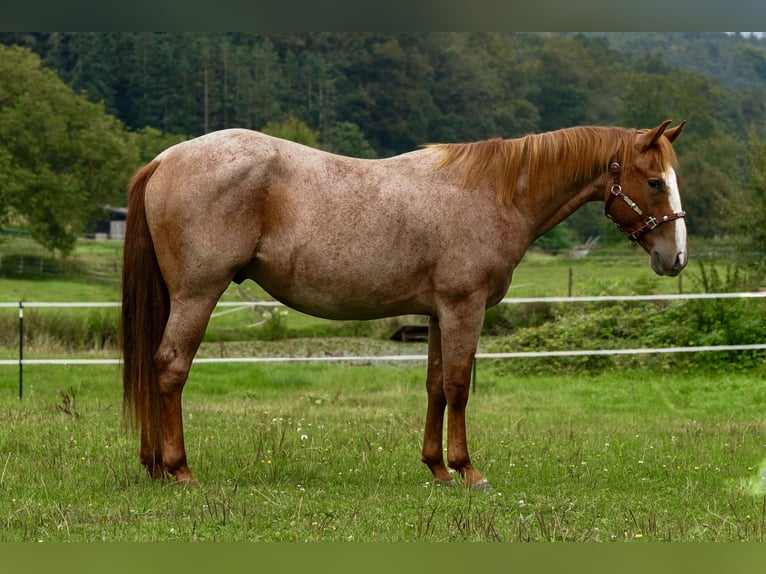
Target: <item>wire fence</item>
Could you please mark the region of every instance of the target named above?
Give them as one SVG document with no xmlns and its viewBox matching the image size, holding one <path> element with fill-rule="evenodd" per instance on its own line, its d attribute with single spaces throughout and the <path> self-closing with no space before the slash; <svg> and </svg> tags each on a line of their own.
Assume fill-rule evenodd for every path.
<svg viewBox="0 0 766 574">
<path fill-rule="evenodd" d="M 19 350 L 18 359 L 0 359 L 0 366 L 17 366 L 19 370 L 19 399 L 23 397 L 23 367 L 29 365 L 111 365 L 120 366 L 120 358 L 53 358 L 31 359 L 24 357 L 24 310 L 31 308 L 97 308 L 120 307 L 120 302 L 21 302 L 0 302 L 0 309 L 18 309 L 19 319 Z M 477 353 L 474 359 L 498 359 L 550 357 L 602 356 L 737 351 L 766 350 L 766 343 L 760 344 L 685 346 L 650 348 L 603 349 Z M 766 291 L 754 292 L 636 295 L 503 298 L 502 304 L 601 302 L 626 302 L 672 300 L 740 299 L 765 298 Z M 219 357 L 196 357 L 193 363 L 270 363 L 329 362 L 342 363 L 399 362 L 423 362 L 427 360 L 427 354 L 344 355 L 325 356 Z M 219 302 L 216 308 L 230 308 L 224 311 L 217 311 L 218 315 L 252 307 L 283 307 L 281 303 L 274 301 L 249 301 L 245 302 Z M 474 388 L 476 364 L 474 360 Z"/>
<path fill-rule="evenodd" d="M 651 348 L 607 349 L 511 352 L 495 353 L 476 353 L 476 359 L 489 359 L 582 356 L 710 352 L 766 349 L 765 344 L 721 345 Z M 19 358 L 0 360 L 0 366 L 19 365 L 120 365 L 120 359 L 101 358 L 95 359 L 60 358 L 27 359 L 23 355 L 23 309 L 38 308 L 93 308 L 120 307 L 120 302 L 0 302 L 0 309 L 19 309 Z M 673 300 L 728 299 L 766 298 L 766 291 L 753 292 L 634 295 L 503 298 L 501 304 L 604 302 L 625 302 Z M 195 363 L 276 363 L 299 362 L 323 362 L 424 361 L 428 356 L 424 354 L 388 354 L 382 355 L 299 356 L 261 357 L 225 357 L 195 358 Z M 230 308 L 226 311 L 217 311 L 221 314 L 251 307 L 283 307 L 281 303 L 274 301 L 248 301 L 244 302 L 219 302 L 216 308 Z"/>
</svg>

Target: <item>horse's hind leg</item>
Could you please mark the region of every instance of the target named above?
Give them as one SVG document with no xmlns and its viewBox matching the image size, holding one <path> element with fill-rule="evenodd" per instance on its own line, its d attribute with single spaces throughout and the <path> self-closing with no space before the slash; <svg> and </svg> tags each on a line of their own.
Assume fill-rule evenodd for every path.
<svg viewBox="0 0 766 574">
<path fill-rule="evenodd" d="M 154 477 L 167 472 L 182 482 L 194 482 L 194 478 L 188 466 L 184 444 L 182 410 L 182 392 L 189 373 L 193 358 L 202 340 L 212 311 L 218 299 L 218 294 L 188 299 L 171 299 L 170 315 L 159 347 L 155 356 L 158 373 L 159 395 L 159 407 L 161 415 L 161 443 L 160 447 L 162 471 L 156 469 L 156 449 L 147 448 L 146 455 L 151 455 L 155 460 L 142 461 L 146 465 L 149 461 L 155 465 L 155 469 L 147 468 Z"/>
</svg>

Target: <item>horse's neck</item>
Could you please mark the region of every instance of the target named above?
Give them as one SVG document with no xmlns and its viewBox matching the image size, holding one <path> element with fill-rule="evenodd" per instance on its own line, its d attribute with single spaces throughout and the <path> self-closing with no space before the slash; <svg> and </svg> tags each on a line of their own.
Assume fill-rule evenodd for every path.
<svg viewBox="0 0 766 574">
<path fill-rule="evenodd" d="M 604 184 L 599 177 L 595 180 L 587 182 L 569 182 L 563 179 L 560 185 L 551 193 L 540 194 L 539 190 L 529 189 L 514 202 L 519 212 L 523 213 L 530 225 L 532 240 L 542 235 L 563 221 L 587 202 L 603 200 L 604 196 Z"/>
<path fill-rule="evenodd" d="M 513 202 L 517 210 L 524 215 L 530 227 L 531 236 L 538 237 L 554 227 L 586 203 L 592 201 L 604 200 L 608 178 L 605 168 L 615 155 L 620 156 L 625 138 L 624 130 L 616 128 L 599 128 L 588 127 L 563 130 L 526 138 L 522 140 L 529 155 L 522 174 L 515 187 Z"/>
</svg>

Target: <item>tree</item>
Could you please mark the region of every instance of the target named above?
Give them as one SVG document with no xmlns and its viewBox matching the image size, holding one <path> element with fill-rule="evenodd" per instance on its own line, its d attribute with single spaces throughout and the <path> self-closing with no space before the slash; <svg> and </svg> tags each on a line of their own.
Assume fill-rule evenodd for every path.
<svg viewBox="0 0 766 574">
<path fill-rule="evenodd" d="M 712 238 L 738 233 L 736 219 L 730 218 L 730 206 L 736 202 L 737 191 L 742 185 L 742 168 L 743 145 L 730 134 L 723 134 L 710 138 L 683 140 L 685 134 L 678 141 L 680 185 L 684 208 L 687 212 L 687 226 L 690 234 L 701 237 Z"/>
<path fill-rule="evenodd" d="M 344 155 L 361 158 L 372 159 L 378 156 L 370 145 L 357 125 L 349 122 L 339 122 L 327 128 L 322 138 L 324 148 L 331 152 Z"/>
<path fill-rule="evenodd" d="M 535 55 L 538 64 L 534 70 L 533 78 L 537 88 L 535 93 L 531 95 L 531 101 L 539 111 L 540 119 L 539 128 L 542 132 L 586 123 L 589 103 L 589 85 L 590 75 L 586 66 L 590 65 L 590 60 L 581 44 L 569 38 L 554 36 L 547 39 Z"/>
<path fill-rule="evenodd" d="M 130 175 L 139 163 L 137 150 L 120 122 L 105 112 L 103 103 L 93 103 L 64 84 L 54 72 L 43 67 L 38 56 L 25 48 L 0 46 L 0 135 L 0 193 L 3 201 L 0 205 L 0 220 L 13 223 L 29 231 L 35 240 L 51 251 L 66 255 L 72 250 L 77 236 L 106 205 L 119 199 Z"/>
<path fill-rule="evenodd" d="M 375 33 L 351 36 L 354 42 L 349 45 L 351 56 L 345 61 L 335 89 L 338 94 L 338 120 L 356 123 L 380 155 L 386 156 L 414 149 L 430 140 L 429 127 L 438 112 L 430 88 L 434 72 L 427 58 L 426 38 L 415 34 L 389 34 Z"/>
<path fill-rule="evenodd" d="M 171 146 L 188 139 L 186 136 L 175 134 L 168 134 L 151 127 L 146 127 L 131 134 L 138 149 L 140 159 L 142 163 L 146 163 L 150 161 L 161 152 Z"/>
<path fill-rule="evenodd" d="M 737 246 L 740 262 L 754 275 L 755 283 L 749 287 L 761 287 L 763 279 L 766 275 L 766 205 L 766 144 L 761 136 L 751 129 L 748 142 L 746 177 L 741 191 L 730 205 L 732 213 L 732 218 L 739 226 L 738 242 Z"/>
<path fill-rule="evenodd" d="M 87 32 L 76 34 L 64 34 L 53 32 L 48 43 L 54 48 L 49 52 L 46 64 L 68 71 L 59 77 L 77 92 L 85 92 L 92 101 L 103 101 L 110 105 L 115 99 L 115 89 L 112 78 L 115 73 L 115 32 Z M 109 106 L 108 111 L 114 113 L 115 109 Z"/>
<path fill-rule="evenodd" d="M 434 81 L 429 90 L 439 111 L 431 119 L 431 140 L 440 142 L 472 141 L 494 137 L 515 137 L 537 130 L 539 119 L 537 111 L 528 100 L 530 86 L 517 55 L 515 41 L 500 33 L 442 33 L 429 35 L 430 60 L 434 68 Z"/>
<path fill-rule="evenodd" d="M 653 59 L 645 64 L 654 71 L 641 71 L 631 74 L 627 83 L 621 120 L 624 125 L 639 128 L 647 128 L 652 127 L 667 119 L 679 121 L 685 119 L 689 121 L 689 126 L 684 135 L 685 142 L 691 139 L 711 137 L 719 130 L 718 119 L 721 108 L 722 90 L 708 78 L 698 73 L 671 68 L 663 69 L 662 63 Z"/>
<path fill-rule="evenodd" d="M 270 135 L 288 140 L 319 149 L 318 134 L 309 128 L 305 123 L 294 116 L 290 116 L 286 119 L 279 122 L 269 122 L 261 131 Z"/>
</svg>

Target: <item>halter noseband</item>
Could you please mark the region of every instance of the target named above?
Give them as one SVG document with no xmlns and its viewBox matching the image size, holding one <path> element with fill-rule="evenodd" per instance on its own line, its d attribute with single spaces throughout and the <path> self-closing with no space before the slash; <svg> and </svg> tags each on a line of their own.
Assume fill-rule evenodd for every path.
<svg viewBox="0 0 766 574">
<path fill-rule="evenodd" d="M 645 216 L 640 207 L 623 192 L 620 183 L 620 172 L 621 170 L 619 162 L 614 162 L 610 164 L 609 169 L 613 179 L 613 183 L 610 189 L 610 193 L 605 202 L 605 215 L 615 223 L 619 230 L 625 234 L 632 243 L 636 243 L 647 233 L 662 224 L 682 218 L 686 215 L 685 211 L 674 212 L 668 215 L 664 215 L 659 219 L 653 216 Z M 643 221 L 638 227 L 632 230 L 624 228 L 610 213 L 613 202 L 618 198 L 622 199 Z"/>
</svg>

